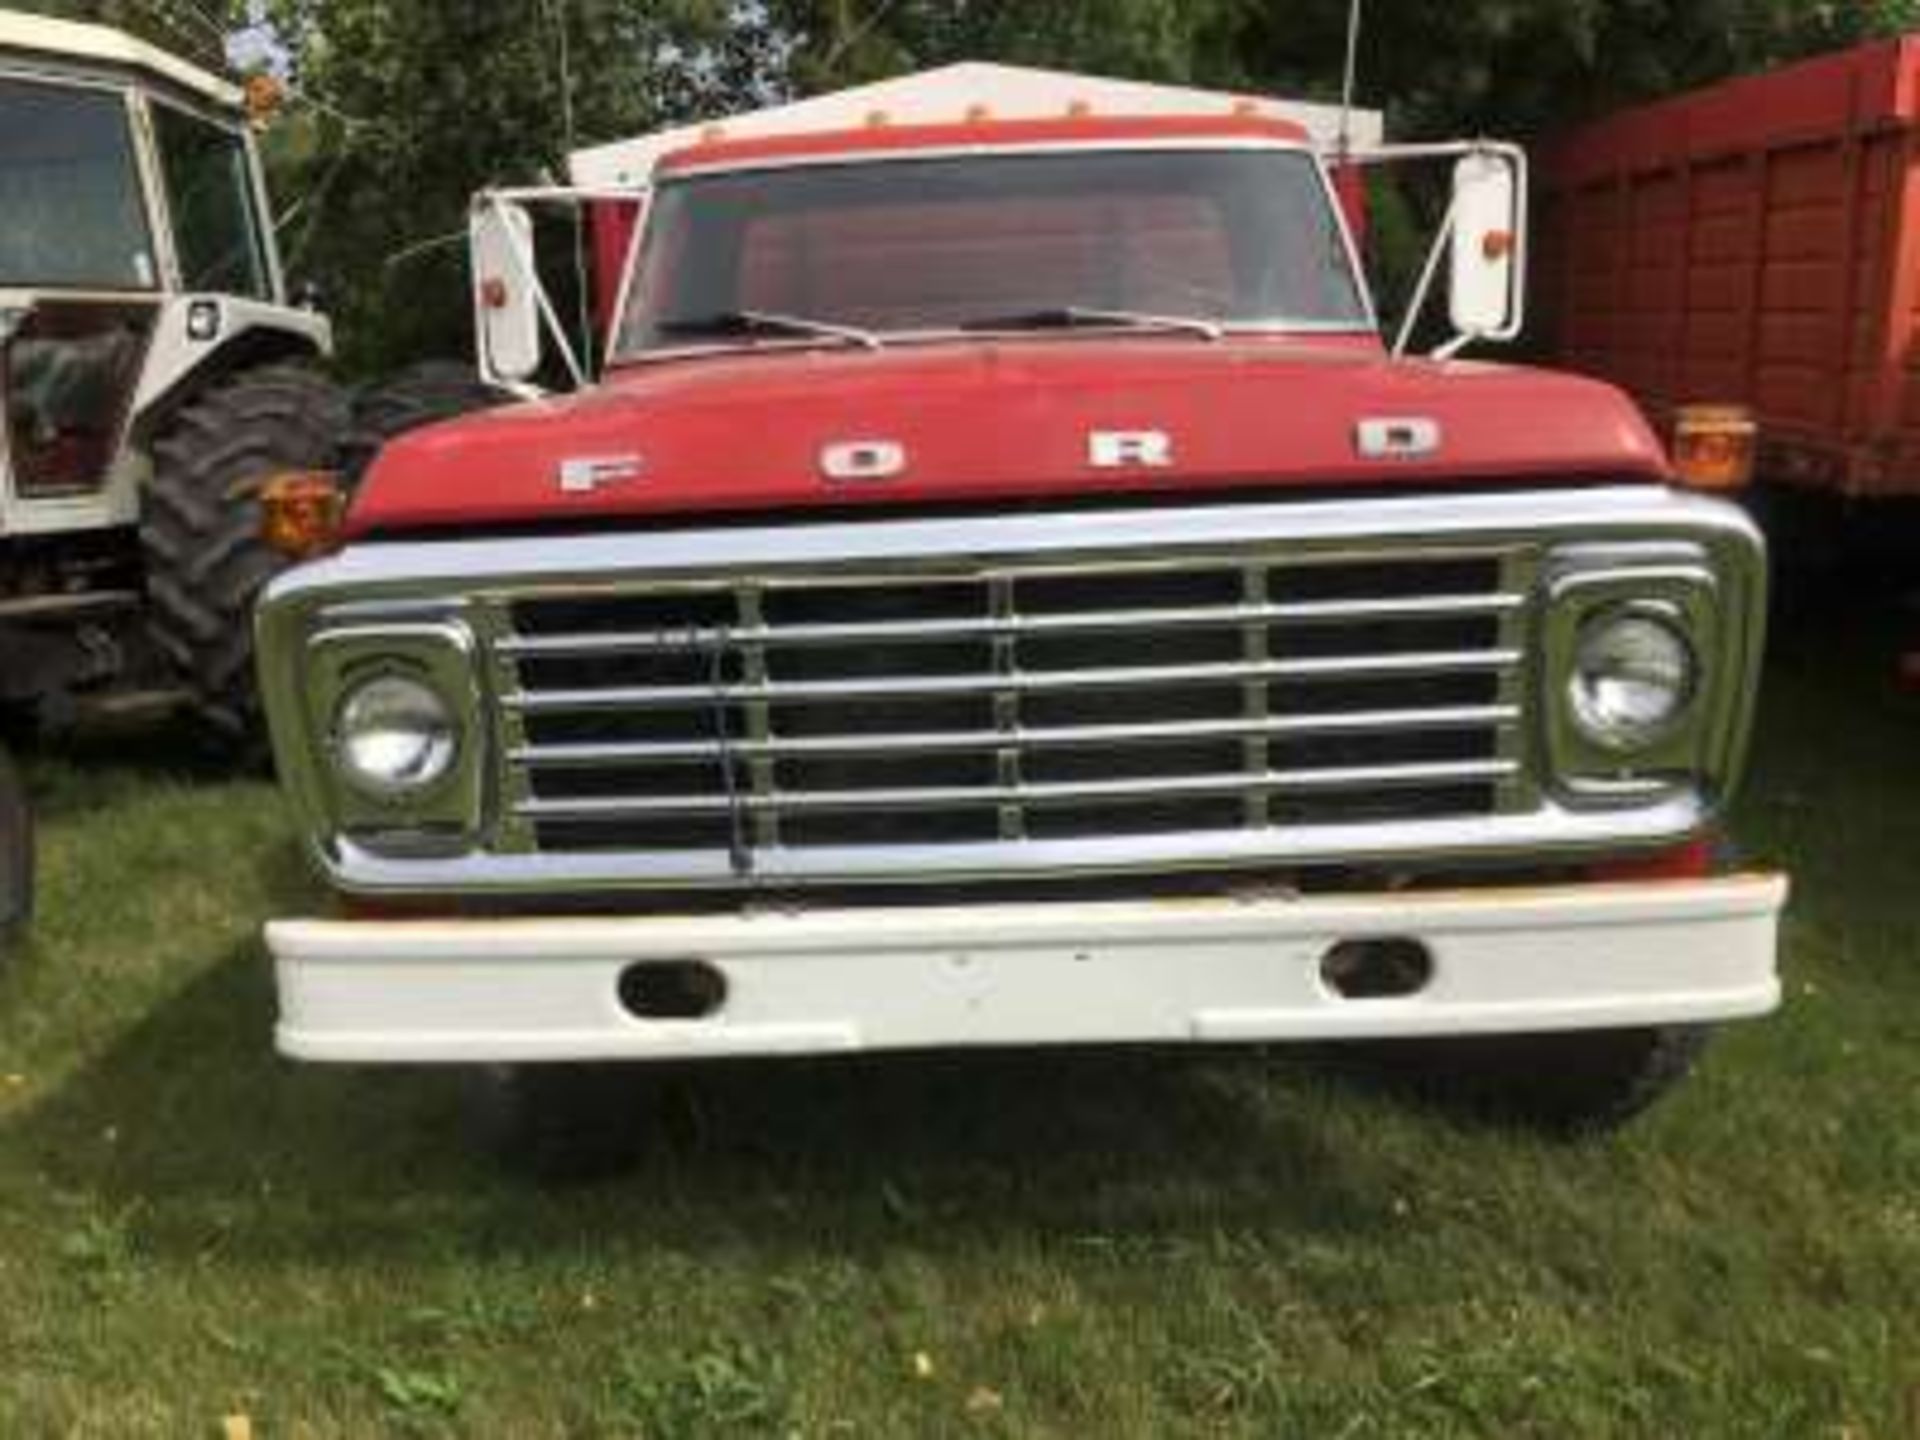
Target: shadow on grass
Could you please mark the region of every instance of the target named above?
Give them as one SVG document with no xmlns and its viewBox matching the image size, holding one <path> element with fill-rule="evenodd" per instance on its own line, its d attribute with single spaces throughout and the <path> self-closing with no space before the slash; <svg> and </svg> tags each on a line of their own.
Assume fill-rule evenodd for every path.
<svg viewBox="0 0 1920 1440">
<path fill-rule="evenodd" d="M 585 1238 L 690 1248 L 751 1245 L 771 1251 L 845 1250 L 900 1240 L 924 1248 L 990 1237 L 1205 1237 L 1240 1221 L 1337 1233 L 1389 1225 L 1392 1188 L 1364 1147 L 1325 1143 L 1325 1097 L 1310 1073 L 1254 1053 L 1127 1052 L 898 1056 L 638 1071 L 633 1123 L 646 1127 L 636 1162 L 620 1177 L 588 1187 L 543 1187 L 505 1168 L 479 1141 L 468 1073 L 411 1069 L 361 1070 L 291 1066 L 270 1054 L 271 988 L 265 958 L 250 946 L 201 974 L 53 1095 L 0 1132 L 0 1150 L 16 1150 L 60 1190 L 133 1215 L 151 1245 L 301 1260 L 482 1243 L 490 1252 L 577 1248 Z"/>
</svg>

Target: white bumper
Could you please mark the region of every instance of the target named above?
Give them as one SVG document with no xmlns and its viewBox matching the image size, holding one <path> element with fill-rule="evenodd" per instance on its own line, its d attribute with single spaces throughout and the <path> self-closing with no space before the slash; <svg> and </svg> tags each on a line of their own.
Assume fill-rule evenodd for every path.
<svg viewBox="0 0 1920 1440">
<path fill-rule="evenodd" d="M 1779 1003 L 1775 932 L 1787 892 L 1784 879 L 1756 876 L 1700 881 L 1327 899 L 1007 905 L 616 919 L 277 922 L 267 927 L 281 997 L 277 1046 L 293 1058 L 341 1062 L 480 1062 L 717 1057 L 945 1047 L 1146 1042 L 1306 1041 L 1607 1028 L 1721 1020 L 1763 1014 Z M 1420 941 L 1433 957 L 1432 979 L 1417 995 L 1385 1000 L 1345 1000 L 1323 982 L 1320 962 L 1337 942 L 1391 937 Z M 716 1014 L 701 1020 L 640 1020 L 620 1003 L 620 973 L 643 961 L 703 961 L 724 975 L 728 999 Z"/>
</svg>

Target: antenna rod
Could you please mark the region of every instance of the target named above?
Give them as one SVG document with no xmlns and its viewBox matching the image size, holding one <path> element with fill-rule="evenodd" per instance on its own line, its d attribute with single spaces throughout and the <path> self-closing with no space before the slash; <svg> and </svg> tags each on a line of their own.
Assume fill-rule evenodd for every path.
<svg viewBox="0 0 1920 1440">
<path fill-rule="evenodd" d="M 1358 50 L 1363 18 L 1363 0 L 1351 0 L 1349 16 L 1339 135 L 1339 155 L 1344 159 L 1351 154 L 1352 118 L 1357 74 Z"/>
</svg>

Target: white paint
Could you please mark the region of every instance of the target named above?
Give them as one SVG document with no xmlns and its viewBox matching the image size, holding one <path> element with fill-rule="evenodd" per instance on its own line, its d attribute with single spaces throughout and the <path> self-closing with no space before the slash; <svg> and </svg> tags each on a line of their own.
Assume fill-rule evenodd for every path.
<svg viewBox="0 0 1920 1440">
<path fill-rule="evenodd" d="M 896 126 L 963 121 L 976 106 L 997 120 L 1065 119 L 1075 106 L 1085 106 L 1094 117 L 1198 117 L 1245 113 L 1299 124 L 1320 147 L 1338 144 L 1340 107 L 972 61 L 835 92 L 797 102 L 676 128 L 575 152 L 568 161 L 572 179 L 580 185 L 638 185 L 650 183 L 662 156 L 699 144 L 717 124 L 729 140 L 822 133 L 861 127 L 877 114 Z M 1377 145 L 1384 139 L 1384 116 L 1379 111 L 1355 111 L 1352 136 L 1357 147 Z"/>
<path fill-rule="evenodd" d="M 279 988 L 278 1048 L 297 1059 L 342 1062 L 478 1062 L 682 1058 L 980 1046 L 1150 1042 L 1238 1043 L 1560 1031 L 1727 1020 L 1766 1013 L 1779 1003 L 1775 943 L 1787 882 L 1772 876 L 1715 880 L 1338 898 L 1002 905 L 603 919 L 427 921 L 280 921 L 267 927 Z M 1320 982 L 1320 958 L 1342 938 L 1415 937 L 1432 949 L 1435 980 L 1413 998 L 1346 1002 Z M 718 1016 L 704 1021 L 639 1021 L 618 1005 L 615 981 L 625 965 L 648 959 L 708 961 L 726 974 L 730 1000 Z"/>
<path fill-rule="evenodd" d="M 221 78 L 123 32 L 106 26 L 62 20 L 13 10 L 0 10 L 0 60 L 9 51 L 92 64 L 102 64 L 141 71 L 174 83 L 226 109 L 237 109 L 243 105 L 243 91 Z"/>
</svg>

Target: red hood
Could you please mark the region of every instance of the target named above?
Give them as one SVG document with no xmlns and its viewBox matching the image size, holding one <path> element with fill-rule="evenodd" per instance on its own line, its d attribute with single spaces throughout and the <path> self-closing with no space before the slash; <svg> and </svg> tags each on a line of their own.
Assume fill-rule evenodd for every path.
<svg viewBox="0 0 1920 1440">
<path fill-rule="evenodd" d="M 1132 336 L 1113 340 L 1070 337 L 855 350 L 761 351 L 657 362 L 624 370 L 593 393 L 520 405 L 415 432 L 389 446 L 366 480 L 352 512 L 351 533 L 564 520 L 609 522 L 699 512 L 791 513 L 806 507 L 948 503 L 1261 487 L 1324 487 L 1669 478 L 1668 460 L 1635 407 L 1611 386 L 1546 372 L 1470 363 L 1392 362 L 1370 346 Z M 1356 425 L 1366 418 L 1435 420 L 1443 440 L 1437 453 L 1423 459 L 1366 460 L 1356 450 Z M 1161 431 L 1171 438 L 1174 461 L 1167 469 L 1098 469 L 1089 462 L 1089 433 Z M 905 470 L 888 480 L 832 481 L 821 472 L 824 446 L 882 440 L 905 447 Z M 638 473 L 577 494 L 560 487 L 563 461 L 639 461 Z"/>
</svg>

